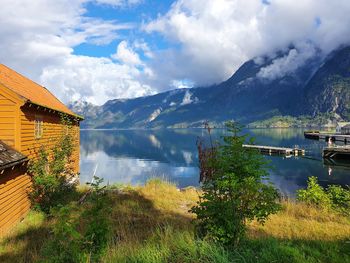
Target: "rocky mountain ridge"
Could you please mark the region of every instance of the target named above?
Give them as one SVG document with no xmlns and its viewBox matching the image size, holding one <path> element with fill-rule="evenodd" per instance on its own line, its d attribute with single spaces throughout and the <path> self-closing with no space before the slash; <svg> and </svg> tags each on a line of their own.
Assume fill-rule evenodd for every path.
<svg viewBox="0 0 350 263">
<path fill-rule="evenodd" d="M 227 80 L 219 84 L 208 87 L 172 90 L 151 96 L 122 100 L 111 100 L 99 107 L 86 102 L 76 102 L 70 105 L 70 108 L 79 114 L 85 116 L 85 120 L 82 124 L 82 128 L 159 128 L 163 127 L 173 128 L 201 127 L 204 121 L 208 120 L 215 126 L 220 126 L 227 120 L 235 120 L 245 124 L 278 116 L 296 116 L 307 115 L 314 116 L 325 113 L 332 113 L 340 119 L 350 119 L 350 47 L 342 47 L 325 57 L 317 50 L 313 50 L 312 55 L 294 47 L 285 50 L 276 54 L 247 61 Z"/>
</svg>

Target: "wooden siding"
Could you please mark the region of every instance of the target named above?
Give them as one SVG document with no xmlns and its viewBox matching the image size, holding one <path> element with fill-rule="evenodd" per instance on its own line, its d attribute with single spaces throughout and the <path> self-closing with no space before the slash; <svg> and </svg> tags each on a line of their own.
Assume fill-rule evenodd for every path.
<svg viewBox="0 0 350 263">
<path fill-rule="evenodd" d="M 21 152 L 24 154 L 30 159 L 34 159 L 38 157 L 38 153 L 41 147 L 43 147 L 50 152 L 55 146 L 60 137 L 67 131 L 67 127 L 61 124 L 61 120 L 59 114 L 48 111 L 50 110 L 45 110 L 36 106 L 22 106 L 20 113 L 21 129 L 20 133 L 21 143 L 20 142 Z M 79 173 L 79 125 L 77 122 L 69 132 L 73 136 L 74 146 L 74 150 L 70 161 L 75 173 Z M 35 138 L 35 120 L 39 119 L 43 121 L 43 133 L 41 138 Z"/>
<path fill-rule="evenodd" d="M 0 140 L 1 140 L 8 145 L 12 147 L 15 147 L 16 121 L 16 110 L 17 106 L 16 103 L 10 100 L 1 94 L 0 95 Z"/>
<path fill-rule="evenodd" d="M 2 235 L 8 231 L 14 224 L 24 218 L 30 208 L 30 201 L 28 197 L 28 192 L 30 188 L 31 184 L 31 180 L 30 176 L 26 172 L 26 168 L 17 166 L 13 170 L 9 169 L 5 170 L 3 174 L 0 174 L 0 235 Z"/>
<path fill-rule="evenodd" d="M 45 147 L 46 150 L 51 151 L 62 134 L 67 131 L 66 126 L 62 125 L 59 114 L 56 111 L 41 107 L 32 105 L 31 107 L 25 103 L 9 90 L 0 84 L 0 140 L 25 155 L 30 159 L 35 159 L 41 146 Z M 27 194 L 31 186 L 31 178 L 27 171 L 26 167 L 19 165 L 0 171 L 0 236 L 5 233 L 20 220 L 26 215 L 30 208 L 30 201 Z M 70 164 L 76 174 L 79 172 L 79 149 L 80 137 L 79 123 L 77 120 L 75 124 L 69 131 L 72 134 L 75 146 Z M 43 125 L 43 134 L 41 138 L 35 138 L 35 129 L 34 124 L 36 117 L 41 118 Z"/>
</svg>

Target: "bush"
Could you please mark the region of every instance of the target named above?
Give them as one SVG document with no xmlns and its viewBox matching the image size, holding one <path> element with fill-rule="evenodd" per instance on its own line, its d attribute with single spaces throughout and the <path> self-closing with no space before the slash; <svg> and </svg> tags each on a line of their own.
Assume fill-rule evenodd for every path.
<svg viewBox="0 0 350 263">
<path fill-rule="evenodd" d="M 198 143 L 199 156 L 203 195 L 197 205 L 190 210 L 197 215 L 197 234 L 201 237 L 207 237 L 215 241 L 228 246 L 236 246 L 241 238 L 245 236 L 247 222 L 256 219 L 263 224 L 267 218 L 271 213 L 275 213 L 281 208 L 277 202 L 278 192 L 271 184 L 265 184 L 261 181 L 267 180 L 268 172 L 268 168 L 266 160 L 256 151 L 252 149 L 242 147 L 248 138 L 247 135 L 240 135 L 242 128 L 232 123 L 228 123 L 227 126 L 232 135 L 223 137 L 224 143 L 214 145 L 211 143 L 210 147 L 204 147 L 202 142 Z M 251 138 L 250 143 L 254 143 Z"/>
<path fill-rule="evenodd" d="M 301 189 L 297 191 L 297 200 L 304 202 L 308 204 L 316 206 L 323 209 L 332 209 L 341 213 L 345 215 L 350 215 L 350 190 L 340 187 L 342 186 L 332 185 L 329 186 L 325 189 L 319 185 L 316 177 L 313 176 L 308 178 L 308 182 L 307 189 Z"/>
<path fill-rule="evenodd" d="M 29 171 L 33 176 L 32 180 L 33 184 L 29 196 L 32 202 L 34 208 L 38 209 L 48 214 L 49 214 L 51 208 L 62 204 L 69 192 L 73 191 L 73 185 L 68 183 L 68 176 L 72 175 L 72 172 L 68 162 L 72 154 L 73 148 L 73 140 L 72 136 L 64 131 L 62 131 L 62 134 L 52 151 L 52 152 L 47 151 L 43 145 L 39 150 L 38 159 L 30 162 Z M 70 126 L 70 122 L 66 118 L 62 117 L 62 123 L 68 130 Z"/>
<path fill-rule="evenodd" d="M 345 189 L 340 186 L 334 185 L 332 185 L 327 188 L 327 193 L 332 203 L 332 207 L 335 211 L 336 210 L 345 215 L 350 216 L 350 189 Z"/>
<path fill-rule="evenodd" d="M 308 178 L 308 182 L 307 189 L 303 189 L 297 190 L 297 200 L 300 201 L 304 202 L 308 204 L 315 205 L 321 208 L 328 209 L 331 207 L 331 200 L 329 196 L 325 191 L 323 187 L 318 184 L 317 179 L 317 178 L 313 176 Z"/>
<path fill-rule="evenodd" d="M 94 177 L 95 182 L 91 184 L 90 192 L 87 193 L 86 203 L 82 204 L 72 203 L 68 205 L 52 209 L 52 214 L 55 219 L 55 223 L 52 230 L 53 238 L 43 247 L 44 262 L 61 263 L 70 262 L 74 263 L 83 262 L 98 262 L 107 245 L 111 231 L 109 215 L 110 210 L 109 208 L 110 204 L 108 194 L 104 191 L 104 187 L 100 187 L 101 179 Z"/>
<path fill-rule="evenodd" d="M 43 248 L 44 262 L 57 263 L 69 262 L 73 263 L 77 262 L 86 262 L 87 257 L 81 249 L 82 239 L 82 235 L 78 232 L 79 218 L 76 213 L 78 211 L 78 207 L 74 204 L 73 204 L 62 207 L 57 207 L 52 209 L 52 214 L 56 221 L 53 227 L 52 232 L 53 237 Z"/>
</svg>

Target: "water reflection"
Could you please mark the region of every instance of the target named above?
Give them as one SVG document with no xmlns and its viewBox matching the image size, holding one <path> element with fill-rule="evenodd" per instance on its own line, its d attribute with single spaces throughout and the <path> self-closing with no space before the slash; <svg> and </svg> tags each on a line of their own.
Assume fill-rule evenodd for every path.
<svg viewBox="0 0 350 263">
<path fill-rule="evenodd" d="M 198 158 L 196 146 L 197 137 L 206 135 L 205 130 L 195 129 L 181 129 L 165 130 L 135 130 L 81 131 L 81 183 L 90 181 L 94 170 L 97 164 L 97 175 L 104 178 L 105 182 L 130 184 L 135 185 L 145 183 L 150 177 L 162 177 L 177 183 L 179 187 L 198 186 Z M 330 183 L 350 184 L 350 164 L 338 164 L 324 162 L 321 157 L 321 152 L 326 142 L 307 140 L 303 138 L 303 130 L 297 129 L 256 129 L 247 131 L 256 138 L 257 144 L 292 147 L 296 145 L 306 150 L 306 157 L 287 158 L 267 156 L 274 168 L 270 172 L 270 178 L 283 193 L 293 197 L 295 190 L 305 186 L 307 177 L 313 175 L 318 176 L 321 184 L 326 185 Z M 226 132 L 223 130 L 213 130 L 213 137 L 218 138 Z M 328 174 L 331 167 L 331 175 Z"/>
</svg>

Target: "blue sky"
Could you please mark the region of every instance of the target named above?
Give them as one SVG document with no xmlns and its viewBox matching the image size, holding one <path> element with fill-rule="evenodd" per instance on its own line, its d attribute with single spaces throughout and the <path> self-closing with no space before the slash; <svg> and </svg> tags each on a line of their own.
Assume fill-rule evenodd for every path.
<svg viewBox="0 0 350 263">
<path fill-rule="evenodd" d="M 257 75 L 269 79 L 291 73 L 319 49 L 326 55 L 337 47 L 350 44 L 350 0 L 305 0 L 301 1 L 287 0 L 142 0 L 2 0 L 0 11 L 0 62 L 10 67 L 46 87 L 65 103 L 76 100 L 84 100 L 100 105 L 111 99 L 124 99 L 150 95 L 177 88 L 201 87 L 222 82 L 228 78 L 247 60 L 271 55 L 292 46 L 296 49 L 264 69 Z"/>
<path fill-rule="evenodd" d="M 89 43 L 84 43 L 78 46 L 74 47 L 74 54 L 100 57 L 103 56 L 108 56 L 114 52 L 115 52 L 116 47 L 121 40 L 135 41 L 139 39 L 142 39 L 150 45 L 154 49 L 164 49 L 168 48 L 169 44 L 160 34 L 147 34 L 139 27 L 143 24 L 153 20 L 159 16 L 164 15 L 170 8 L 173 1 L 167 0 L 157 0 L 155 1 L 143 1 L 139 4 L 118 8 L 112 7 L 104 4 L 88 3 L 84 6 L 87 10 L 85 16 L 99 18 L 105 20 L 110 20 L 122 23 L 133 24 L 133 28 L 125 30 L 119 32 L 119 37 L 106 45 L 96 45 Z M 143 59 L 147 59 L 146 57 L 142 57 Z"/>
</svg>

